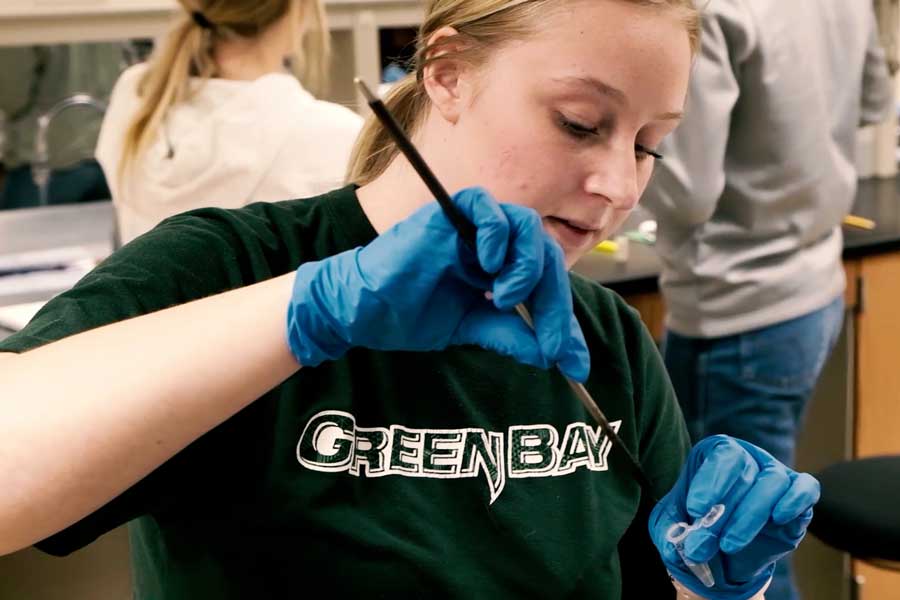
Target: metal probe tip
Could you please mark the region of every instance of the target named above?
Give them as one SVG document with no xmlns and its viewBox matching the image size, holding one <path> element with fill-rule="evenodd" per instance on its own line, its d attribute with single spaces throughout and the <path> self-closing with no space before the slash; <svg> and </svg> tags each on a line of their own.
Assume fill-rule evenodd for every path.
<svg viewBox="0 0 900 600">
<path fill-rule="evenodd" d="M 365 98 L 367 102 L 371 103 L 377 101 L 377 99 L 365 83 L 358 77 L 354 77 L 354 82 L 360 90 Z"/>
</svg>

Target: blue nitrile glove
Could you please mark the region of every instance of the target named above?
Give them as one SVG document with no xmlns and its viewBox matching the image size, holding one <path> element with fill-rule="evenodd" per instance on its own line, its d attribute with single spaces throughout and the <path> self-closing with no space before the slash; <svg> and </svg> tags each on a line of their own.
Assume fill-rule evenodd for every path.
<svg viewBox="0 0 900 600">
<path fill-rule="evenodd" d="M 810 475 L 791 470 L 762 449 L 742 440 L 723 435 L 716 435 L 704 439 L 694 446 L 674 487 L 653 509 L 649 522 L 651 537 L 671 575 L 697 595 L 714 600 L 744 600 L 753 596 L 769 581 L 776 561 L 794 550 L 803 538 L 820 493 L 819 482 Z M 684 555 L 694 563 L 707 563 L 716 582 L 712 588 L 704 586 L 685 564 L 673 545 L 666 540 L 666 533 L 673 524 L 680 522 L 691 523 L 705 515 L 715 504 L 725 504 L 725 513 L 712 527 L 693 530 L 684 540 Z"/>
<path fill-rule="evenodd" d="M 309 367 L 340 357 L 353 346 L 384 350 L 430 351 L 443 349 L 451 345 L 474 344 L 512 357 L 524 363 L 545 368 L 558 364 L 565 374 L 583 383 L 589 373 L 589 356 L 583 334 L 575 318 L 569 282 L 561 248 L 545 231 L 535 210 L 515 205 L 500 205 L 484 189 L 474 188 L 458 192 L 452 200 L 477 228 L 477 255 L 467 249 L 437 203 L 430 203 L 365 246 L 318 261 L 302 264 L 297 271 L 288 313 L 288 343 L 298 363 Z M 536 333 L 530 330 L 512 308 L 525 301 L 534 318 Z M 485 298 L 485 291 L 493 292 L 492 301 Z"/>
</svg>

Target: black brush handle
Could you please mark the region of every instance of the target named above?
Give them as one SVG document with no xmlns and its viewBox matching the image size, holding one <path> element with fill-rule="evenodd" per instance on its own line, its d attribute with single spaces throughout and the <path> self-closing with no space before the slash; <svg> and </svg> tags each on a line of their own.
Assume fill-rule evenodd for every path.
<svg viewBox="0 0 900 600">
<path fill-rule="evenodd" d="M 443 210 L 448 219 L 457 231 L 461 238 L 474 250 L 476 239 L 476 227 L 453 203 L 449 194 L 436 177 L 415 147 L 411 143 L 408 137 L 381 100 L 374 96 L 361 80 L 356 77 L 355 81 L 365 97 L 370 107 L 378 119 L 388 130 L 398 147 L 422 179 Z"/>
</svg>

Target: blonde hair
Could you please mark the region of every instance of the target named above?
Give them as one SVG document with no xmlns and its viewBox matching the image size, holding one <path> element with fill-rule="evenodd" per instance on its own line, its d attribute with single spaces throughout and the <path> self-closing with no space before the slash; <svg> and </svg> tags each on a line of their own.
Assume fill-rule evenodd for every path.
<svg viewBox="0 0 900 600">
<path fill-rule="evenodd" d="M 533 33 L 551 5 L 560 5 L 560 0 L 430 0 L 416 40 L 416 49 L 412 62 L 413 72 L 394 85 L 384 100 L 386 106 L 410 137 L 419 125 L 426 112 L 428 100 L 423 84 L 424 67 L 435 61 L 448 58 L 463 61 L 474 66 L 482 65 L 493 49 L 510 40 L 521 39 Z M 347 175 L 347 181 L 362 185 L 371 182 L 385 170 L 397 154 L 398 150 L 391 137 L 375 117 L 370 114 L 353 148 Z M 620 0 L 643 6 L 673 10 L 684 25 L 688 35 L 692 54 L 696 54 L 700 44 L 700 14 L 692 0 Z M 444 27 L 451 27 L 456 30 L 458 36 L 446 37 L 429 46 L 428 41 L 433 33 Z M 441 46 L 457 42 L 462 39 L 462 49 L 439 53 Z"/>
<path fill-rule="evenodd" d="M 294 50 L 290 59 L 291 70 L 315 93 L 323 90 L 326 84 L 330 45 L 325 13 L 321 0 L 178 0 L 184 10 L 160 46 L 155 50 L 138 85 L 141 103 L 125 134 L 122 155 L 118 170 L 120 179 L 124 179 L 131 164 L 148 148 L 161 126 L 169 109 L 174 105 L 190 98 L 198 87 L 191 84 L 190 77 L 197 77 L 202 81 L 218 75 L 214 56 L 215 44 L 219 40 L 237 37 L 254 38 L 287 14 L 293 22 Z"/>
</svg>

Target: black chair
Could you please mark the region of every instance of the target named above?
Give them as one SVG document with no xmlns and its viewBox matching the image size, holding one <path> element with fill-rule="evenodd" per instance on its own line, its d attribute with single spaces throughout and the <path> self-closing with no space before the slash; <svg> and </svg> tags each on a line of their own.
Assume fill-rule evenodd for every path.
<svg viewBox="0 0 900 600">
<path fill-rule="evenodd" d="M 822 496 L 814 511 L 814 516 L 808 530 L 823 542 L 856 558 L 879 567 L 900 570 L 900 455 L 892 455 L 853 460 L 832 465 L 815 475 L 822 485 Z"/>
</svg>

